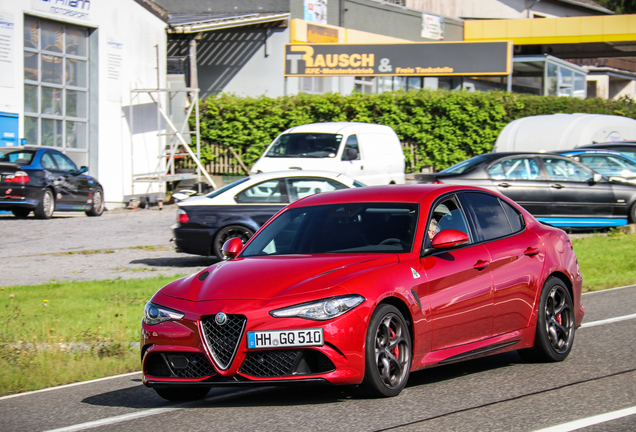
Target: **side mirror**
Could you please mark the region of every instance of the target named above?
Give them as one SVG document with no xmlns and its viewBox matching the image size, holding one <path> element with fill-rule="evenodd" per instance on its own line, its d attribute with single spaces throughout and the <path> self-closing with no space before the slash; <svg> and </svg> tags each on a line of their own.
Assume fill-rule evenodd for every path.
<svg viewBox="0 0 636 432">
<path fill-rule="evenodd" d="M 452 229 L 448 229 L 441 231 L 435 235 L 431 242 L 432 247 L 436 249 L 442 249 L 451 248 L 463 245 L 469 243 L 469 238 L 467 234 L 461 231 Z"/>
<path fill-rule="evenodd" d="M 222 248 L 222 252 L 226 259 L 231 259 L 236 257 L 240 253 L 243 248 L 243 243 L 240 238 L 236 237 L 227 240 L 224 244 Z"/>
<path fill-rule="evenodd" d="M 598 173 L 594 173 L 593 178 L 593 182 L 596 183 L 600 182 L 603 178 L 603 176 L 602 175 Z"/>
<path fill-rule="evenodd" d="M 358 157 L 358 151 L 356 148 L 352 147 L 346 147 L 345 149 L 344 156 L 344 160 L 356 160 Z"/>
<path fill-rule="evenodd" d="M 79 171 L 80 173 L 84 173 L 88 171 L 88 168 L 85 166 L 81 166 Z"/>
</svg>

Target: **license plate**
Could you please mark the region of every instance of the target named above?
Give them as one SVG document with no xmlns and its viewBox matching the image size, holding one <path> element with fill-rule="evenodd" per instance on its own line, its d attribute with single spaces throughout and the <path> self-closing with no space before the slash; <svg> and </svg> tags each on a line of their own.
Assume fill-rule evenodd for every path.
<svg viewBox="0 0 636 432">
<path fill-rule="evenodd" d="M 315 328 L 311 329 L 285 330 L 261 331 L 252 331 L 247 333 L 248 348 L 251 349 L 312 346 L 320 346 L 324 345 L 324 337 L 322 328 Z"/>
</svg>

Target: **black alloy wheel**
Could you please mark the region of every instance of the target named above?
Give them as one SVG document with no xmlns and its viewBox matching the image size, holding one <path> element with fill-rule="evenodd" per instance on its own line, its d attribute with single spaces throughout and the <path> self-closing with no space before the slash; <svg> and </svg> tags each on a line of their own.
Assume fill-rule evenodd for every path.
<svg viewBox="0 0 636 432">
<path fill-rule="evenodd" d="M 34 214 L 37 219 L 49 219 L 52 217 L 55 207 L 55 198 L 52 190 L 48 188 L 43 191 L 42 197 L 34 211 Z"/>
<path fill-rule="evenodd" d="M 93 197 L 92 202 L 91 209 L 85 212 L 87 216 L 102 216 L 104 209 L 104 199 L 102 187 L 98 187 L 93 193 Z"/>
<path fill-rule="evenodd" d="M 212 252 L 217 259 L 221 260 L 225 259 L 222 249 L 224 243 L 231 238 L 237 237 L 241 239 L 244 245 L 249 240 L 254 233 L 255 232 L 245 226 L 235 225 L 230 225 L 219 230 L 215 236 L 212 247 Z"/>
<path fill-rule="evenodd" d="M 542 289 L 534 347 L 517 351 L 524 360 L 534 362 L 556 362 L 565 360 L 571 351 L 575 333 L 575 316 L 572 298 L 567 288 L 561 280 L 555 277 L 550 277 Z"/>
<path fill-rule="evenodd" d="M 405 387 L 409 377 L 412 359 L 411 341 L 409 328 L 401 312 L 394 306 L 387 304 L 382 304 L 374 312 L 367 331 L 365 354 L 365 376 L 361 386 L 363 391 L 371 397 L 388 397 L 397 396 Z"/>
</svg>

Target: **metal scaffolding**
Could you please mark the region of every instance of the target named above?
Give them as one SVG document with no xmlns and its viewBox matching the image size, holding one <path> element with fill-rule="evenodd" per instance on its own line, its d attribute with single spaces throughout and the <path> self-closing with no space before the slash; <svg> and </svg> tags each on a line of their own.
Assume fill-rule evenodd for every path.
<svg viewBox="0 0 636 432">
<path fill-rule="evenodd" d="M 131 135 L 131 157 L 132 191 L 134 196 L 147 197 L 150 193 L 153 184 L 193 179 L 199 184 L 204 176 L 209 185 L 216 189 L 216 185 L 203 165 L 200 160 L 200 149 L 199 88 L 183 88 L 181 89 L 131 89 L 130 131 Z M 143 95 L 147 95 L 156 107 L 157 125 L 157 135 L 159 151 L 155 170 L 147 173 L 135 173 L 134 162 L 134 106 Z M 182 124 L 175 122 L 164 105 L 170 104 L 174 98 L 179 95 L 189 96 L 190 102 Z M 190 157 L 196 165 L 196 173 L 175 173 L 175 157 Z M 135 193 L 135 183 L 148 183 L 147 189 L 142 193 Z M 189 119 L 194 110 L 195 118 L 195 130 L 189 131 Z M 191 145 L 193 137 L 196 145 L 196 153 L 192 150 Z M 166 126 L 162 128 L 162 122 Z"/>
</svg>

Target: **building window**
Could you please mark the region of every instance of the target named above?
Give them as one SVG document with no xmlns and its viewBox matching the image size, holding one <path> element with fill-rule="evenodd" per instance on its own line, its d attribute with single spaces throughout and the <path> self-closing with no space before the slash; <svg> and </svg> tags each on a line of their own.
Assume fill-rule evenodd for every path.
<svg viewBox="0 0 636 432">
<path fill-rule="evenodd" d="M 56 22 L 25 17 L 24 34 L 24 88 L 25 134 L 28 144 L 56 147 L 76 153 L 71 158 L 84 165 L 88 146 L 88 76 L 88 29 Z"/>
<path fill-rule="evenodd" d="M 326 93 L 331 91 L 331 77 L 301 77 L 301 91 L 306 93 L 315 94 L 319 94 Z"/>
</svg>

